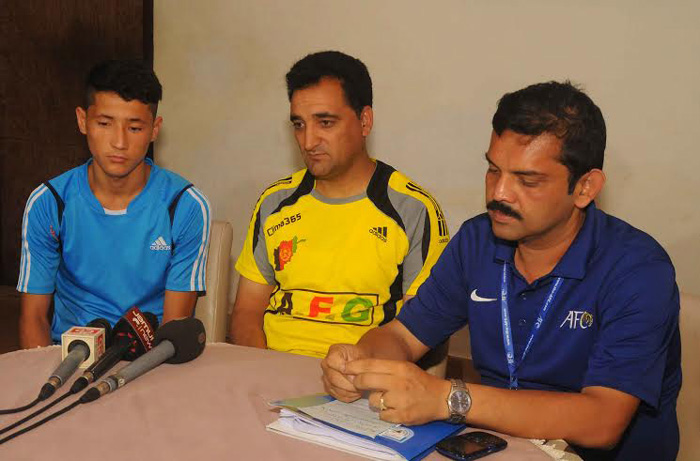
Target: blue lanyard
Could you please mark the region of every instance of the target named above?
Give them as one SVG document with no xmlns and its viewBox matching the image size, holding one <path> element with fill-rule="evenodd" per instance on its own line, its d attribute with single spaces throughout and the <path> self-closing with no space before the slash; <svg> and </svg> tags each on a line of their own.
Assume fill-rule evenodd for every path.
<svg viewBox="0 0 700 461">
<path fill-rule="evenodd" d="M 531 333 L 520 360 L 516 363 L 513 345 L 508 304 L 508 293 L 509 277 L 508 264 L 504 263 L 501 287 L 501 306 L 503 337 L 505 352 L 510 378 L 509 387 L 512 389 L 518 389 L 518 383 L 517 372 L 519 367 L 523 362 L 533 343 L 562 283 L 562 277 L 556 277 L 554 284 L 541 308 L 536 321 L 531 329 Z"/>
</svg>

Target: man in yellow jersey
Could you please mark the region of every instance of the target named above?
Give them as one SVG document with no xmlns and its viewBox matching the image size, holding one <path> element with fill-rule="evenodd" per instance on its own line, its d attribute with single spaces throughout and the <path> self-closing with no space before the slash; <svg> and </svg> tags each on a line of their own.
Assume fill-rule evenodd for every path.
<svg viewBox="0 0 700 461">
<path fill-rule="evenodd" d="M 407 297 L 413 296 L 430 271 L 449 239 L 445 218 L 437 202 L 423 189 L 390 166 L 369 156 L 365 142 L 373 127 L 372 84 L 367 68 L 360 60 L 336 51 L 327 51 L 308 55 L 293 66 L 286 76 L 292 125 L 306 168 L 274 183 L 264 190 L 255 207 L 244 246 L 236 265 L 240 278 L 229 331 L 232 343 L 320 357 L 325 356 L 330 345 L 340 342 L 353 344 L 367 331 L 393 319 Z"/>
</svg>

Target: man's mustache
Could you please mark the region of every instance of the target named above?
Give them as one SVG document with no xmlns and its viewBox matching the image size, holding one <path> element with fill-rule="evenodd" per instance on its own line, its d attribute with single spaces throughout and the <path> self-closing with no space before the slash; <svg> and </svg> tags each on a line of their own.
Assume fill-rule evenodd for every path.
<svg viewBox="0 0 700 461">
<path fill-rule="evenodd" d="M 505 203 L 494 200 L 491 201 L 486 204 L 486 209 L 493 211 L 497 211 L 502 213 L 506 215 L 522 221 L 522 216 Z"/>
</svg>

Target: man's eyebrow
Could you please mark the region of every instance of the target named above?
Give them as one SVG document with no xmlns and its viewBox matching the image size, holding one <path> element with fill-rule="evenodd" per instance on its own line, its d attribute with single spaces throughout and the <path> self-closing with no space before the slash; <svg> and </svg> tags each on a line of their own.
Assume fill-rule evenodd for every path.
<svg viewBox="0 0 700 461">
<path fill-rule="evenodd" d="M 96 118 L 103 119 L 111 120 L 115 120 L 115 117 L 111 115 L 101 113 L 96 115 Z M 135 123 L 146 123 L 146 120 L 142 119 L 138 117 L 133 117 L 126 120 L 131 123 L 137 122 Z"/>
<path fill-rule="evenodd" d="M 321 112 L 312 114 L 313 119 L 331 119 L 338 120 L 341 118 L 339 115 L 329 112 Z M 303 121 L 302 117 L 298 115 L 294 114 L 290 114 L 290 121 L 292 122 L 299 121 Z"/>
<path fill-rule="evenodd" d="M 541 178 L 547 177 L 547 174 L 534 170 L 516 170 L 511 172 L 517 176 L 538 177 L 543 177 Z M 497 166 L 489 157 L 487 151 L 485 154 L 485 158 L 490 165 Z"/>
<path fill-rule="evenodd" d="M 513 171 L 513 174 L 520 176 L 534 177 L 538 177 L 542 178 L 547 177 L 547 174 L 543 173 L 533 170 L 521 170 L 519 171 Z"/>
<path fill-rule="evenodd" d="M 313 117 L 317 119 L 329 119 L 327 118 L 334 119 L 340 119 L 339 115 L 328 112 L 321 112 L 313 114 Z"/>
</svg>

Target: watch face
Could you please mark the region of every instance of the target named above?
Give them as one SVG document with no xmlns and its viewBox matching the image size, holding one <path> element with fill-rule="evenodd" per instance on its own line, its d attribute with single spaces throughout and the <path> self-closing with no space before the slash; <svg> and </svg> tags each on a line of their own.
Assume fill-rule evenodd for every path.
<svg viewBox="0 0 700 461">
<path fill-rule="evenodd" d="M 470 397 L 467 391 L 459 389 L 452 393 L 449 400 L 450 406 L 453 411 L 461 414 L 465 414 L 469 410 L 470 404 Z"/>
</svg>

